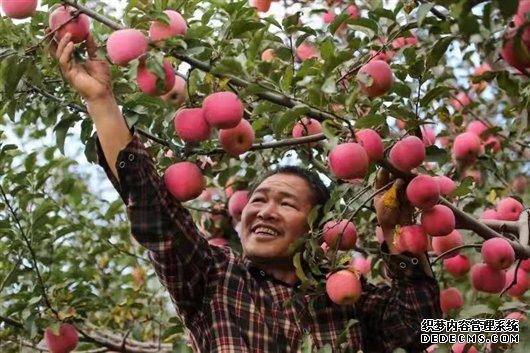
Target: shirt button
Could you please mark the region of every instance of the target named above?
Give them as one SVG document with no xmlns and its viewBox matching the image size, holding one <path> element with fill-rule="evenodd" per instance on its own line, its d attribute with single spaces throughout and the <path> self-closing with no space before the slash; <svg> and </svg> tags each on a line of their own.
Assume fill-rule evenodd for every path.
<svg viewBox="0 0 530 353">
<path fill-rule="evenodd" d="M 403 269 L 407 268 L 406 267 L 406 264 L 404 262 L 400 262 L 399 266 Z"/>
<path fill-rule="evenodd" d="M 130 162 L 134 161 L 135 157 L 134 154 L 129 154 L 128 157 L 129 161 L 132 161 Z"/>
<path fill-rule="evenodd" d="M 265 277 L 266 275 L 266 274 L 263 270 L 259 270 L 261 271 L 259 272 L 262 277 Z"/>
<path fill-rule="evenodd" d="M 125 162 L 123 161 L 122 160 L 119 164 L 119 168 L 124 168 L 125 166 Z"/>
<path fill-rule="evenodd" d="M 411 261 L 413 265 L 417 265 L 419 261 L 417 258 L 412 258 Z"/>
</svg>

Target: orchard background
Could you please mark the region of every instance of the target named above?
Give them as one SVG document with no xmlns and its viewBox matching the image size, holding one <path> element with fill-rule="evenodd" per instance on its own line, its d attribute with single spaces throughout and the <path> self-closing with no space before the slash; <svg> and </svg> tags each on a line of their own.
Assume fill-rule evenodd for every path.
<svg viewBox="0 0 530 353">
<path fill-rule="evenodd" d="M 185 202 L 209 237 L 226 238 L 237 251 L 236 221 L 230 224 L 228 198 L 234 190 L 246 190 L 250 182 L 277 164 L 295 163 L 317 171 L 332 187 L 332 198 L 325 208 L 325 218 L 304 242 L 304 250 L 294 257 L 298 273 L 308 294 L 325 295 L 325 283 L 319 276 L 322 268 L 333 269 L 346 266 L 350 260 L 374 282 L 384 281 L 381 261 L 377 255 L 376 220 L 372 203 L 376 164 L 389 166 L 387 159 L 371 164 L 364 178 L 348 182 L 333 176 L 327 156 L 338 144 L 349 141 L 356 130 L 372 128 L 382 137 L 387 150 L 407 135 L 423 137 L 427 156 L 417 173 L 450 177 L 457 186 L 447 197 L 447 202 L 473 218 L 456 217 L 461 230 L 466 245 L 459 251 L 474 263 L 481 263 L 480 244 L 493 234 L 511 239 L 519 258 L 529 258 L 528 217 L 517 223 L 489 221 L 492 228 L 477 222 L 486 209 L 494 209 L 502 198 L 512 197 L 528 207 L 530 200 L 528 182 L 530 147 L 528 108 L 530 94 L 526 24 L 528 16 L 510 26 L 519 5 L 517 0 L 387 1 L 293 1 L 273 2 L 269 11 L 257 11 L 245 1 L 133 0 L 113 4 L 106 1 L 39 1 L 39 9 L 27 20 L 0 19 L 0 263 L 0 352 L 32 352 L 46 349 L 43 338 L 45 328 L 56 332 L 61 322 L 74 324 L 81 340 L 76 349 L 81 352 L 189 352 L 185 331 L 147 261 L 146 254 L 130 237 L 125 208 L 98 167 L 87 164 L 95 161 L 95 131 L 79 96 L 68 86 L 46 48 L 49 8 L 66 3 L 91 16 L 90 31 L 99 45 L 98 55 L 105 58 L 107 37 L 118 28 L 136 28 L 147 34 L 152 20 L 169 21 L 163 10 L 176 10 L 187 20 L 187 33 L 150 47 L 148 66 L 162 78 L 162 58 L 166 58 L 186 83 L 184 105 L 199 108 L 204 98 L 215 91 L 233 91 L 245 105 L 245 119 L 251 123 L 255 136 L 253 152 L 229 155 L 220 147 L 216 130 L 206 142 L 186 143 L 176 135 L 173 120 L 178 107 L 169 100 L 141 93 L 135 80 L 139 59 L 123 67 L 112 65 L 113 89 L 127 122 L 147 138 L 150 151 L 162 173 L 174 163 L 186 160 L 198 164 L 207 180 L 207 191 L 197 199 Z M 462 295 L 463 305 L 444 314 L 449 318 L 501 318 L 512 312 L 529 313 L 528 263 L 516 263 L 520 293 L 485 294 L 472 288 L 467 271 L 455 278 L 431 250 L 433 265 L 442 290 L 455 286 Z M 331 252 L 327 258 L 321 247 L 323 223 L 333 219 L 352 219 L 358 232 L 356 252 Z M 377 59 L 388 60 L 395 79 L 391 89 L 379 97 L 367 97 L 358 84 L 372 85 L 372 77 L 357 74 L 362 66 Z M 479 132 L 483 147 L 477 159 L 463 163 L 455 160 L 452 149 L 454 138 L 478 121 L 487 127 Z M 519 345 L 509 347 L 474 345 L 478 351 L 526 352 L 530 347 L 529 324 L 523 319 Z M 323 125 L 319 134 L 293 139 L 292 130 L 305 116 L 318 120 Z M 515 43 L 511 55 L 499 56 L 508 36 Z M 435 352 L 450 352 L 450 345 L 440 345 Z M 85 56 L 84 43 L 80 43 L 76 55 Z M 480 73 L 474 71 L 485 64 L 490 68 Z"/>
</svg>

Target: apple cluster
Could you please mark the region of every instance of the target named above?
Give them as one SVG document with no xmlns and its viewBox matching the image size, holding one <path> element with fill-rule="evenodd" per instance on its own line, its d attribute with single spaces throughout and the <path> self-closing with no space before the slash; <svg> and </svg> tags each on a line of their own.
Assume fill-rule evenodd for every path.
<svg viewBox="0 0 530 353">
<path fill-rule="evenodd" d="M 237 157 L 250 149 L 254 141 L 255 133 L 250 123 L 243 118 L 244 112 L 244 105 L 235 93 L 223 91 L 212 93 L 204 99 L 201 108 L 187 108 L 178 110 L 174 118 L 174 126 L 177 135 L 186 143 L 196 143 L 204 141 L 210 138 L 213 128 L 219 129 L 219 141 L 224 151 L 232 157 Z M 193 199 L 200 195 L 204 188 L 204 179 L 198 167 L 188 162 L 180 162 L 171 166 L 165 173 L 165 181 L 169 192 L 180 201 L 185 201 Z M 185 167 L 180 167 L 185 163 Z"/>
</svg>

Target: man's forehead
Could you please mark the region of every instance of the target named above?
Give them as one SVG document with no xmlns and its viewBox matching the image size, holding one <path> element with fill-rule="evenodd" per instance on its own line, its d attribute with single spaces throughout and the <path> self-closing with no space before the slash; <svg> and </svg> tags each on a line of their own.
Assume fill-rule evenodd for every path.
<svg viewBox="0 0 530 353">
<path fill-rule="evenodd" d="M 294 194 L 294 196 L 301 191 L 305 191 L 306 193 L 311 192 L 311 189 L 308 182 L 303 178 L 297 175 L 290 174 L 286 174 L 278 173 L 266 178 L 259 184 L 255 190 L 255 192 L 267 192 L 274 191 L 284 193 Z"/>
</svg>

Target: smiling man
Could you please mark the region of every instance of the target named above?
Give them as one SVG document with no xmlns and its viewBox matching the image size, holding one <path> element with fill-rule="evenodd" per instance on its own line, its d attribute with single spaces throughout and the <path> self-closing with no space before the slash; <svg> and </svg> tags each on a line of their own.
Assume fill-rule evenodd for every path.
<svg viewBox="0 0 530 353">
<path fill-rule="evenodd" d="M 329 344 L 334 352 L 387 353 L 401 346 L 409 352 L 420 352 L 424 347 L 419 340 L 421 319 L 440 318 L 439 291 L 425 256 L 417 258 L 397 254 L 392 242 L 394 225 L 411 222 L 411 207 L 403 202 L 400 207 L 389 208 L 380 198 L 375 203 L 378 219 L 387 240 L 381 250 L 392 285 L 372 285 L 363 280 L 363 293 L 358 302 L 351 306 L 340 306 L 333 303 L 324 295 L 311 302 L 309 297 L 299 293 L 298 280 L 288 249 L 290 244 L 308 232 L 308 215 L 314 206 L 324 204 L 330 195 L 317 175 L 296 167 L 280 168 L 264 176 L 251 191 L 249 202 L 242 212 L 241 235 L 243 255 L 236 254 L 229 249 L 209 245 L 194 223 L 188 211 L 169 194 L 138 134 L 129 130 L 113 96 L 108 64 L 95 58 L 96 46 L 91 36 L 87 40 L 88 60 L 83 65 L 72 60 L 73 45 L 66 34 L 54 50 L 64 76 L 86 101 L 88 111 L 97 129 L 99 161 L 127 207 L 132 234 L 147 250 L 161 283 L 166 287 L 177 310 L 190 333 L 195 351 L 207 353 L 278 353 L 301 352 L 303 341 L 310 341 L 317 349 Z M 376 187 L 387 184 L 387 176 L 382 172 Z M 397 189 L 403 190 L 402 181 L 397 181 Z M 339 336 L 344 333 L 344 343 L 339 344 Z M 358 320 L 353 326 L 349 324 L 352 319 Z"/>
</svg>

